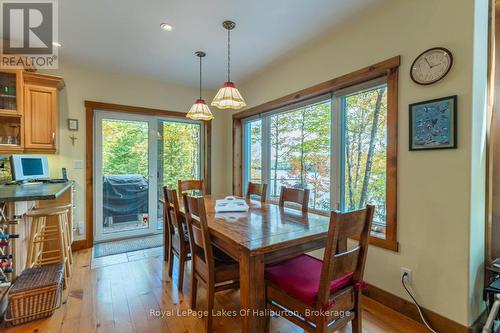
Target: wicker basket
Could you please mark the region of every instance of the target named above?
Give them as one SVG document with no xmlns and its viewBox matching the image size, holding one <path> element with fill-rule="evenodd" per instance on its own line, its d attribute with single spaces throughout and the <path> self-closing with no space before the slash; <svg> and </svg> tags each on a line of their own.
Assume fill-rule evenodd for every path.
<svg viewBox="0 0 500 333">
<path fill-rule="evenodd" d="M 51 316 L 57 308 L 61 307 L 62 295 L 62 281 L 64 274 L 64 266 L 61 264 L 54 264 L 35 268 L 26 269 L 17 279 L 10 290 L 8 295 L 9 303 L 4 319 L 7 322 L 9 322 L 13 325 L 17 325 L 31 321 Z"/>
</svg>

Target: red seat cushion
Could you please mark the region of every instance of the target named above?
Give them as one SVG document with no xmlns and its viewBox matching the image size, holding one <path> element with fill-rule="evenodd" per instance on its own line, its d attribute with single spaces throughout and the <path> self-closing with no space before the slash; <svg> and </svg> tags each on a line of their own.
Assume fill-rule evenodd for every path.
<svg viewBox="0 0 500 333">
<path fill-rule="evenodd" d="M 319 288 L 322 267 L 323 261 L 304 254 L 289 260 L 275 264 L 270 265 L 265 267 L 265 278 L 279 287 L 291 295 L 299 299 L 309 305 L 314 305 L 317 299 Z M 353 279 L 353 272 L 331 282 L 330 291 L 333 293 L 351 284 Z"/>
</svg>

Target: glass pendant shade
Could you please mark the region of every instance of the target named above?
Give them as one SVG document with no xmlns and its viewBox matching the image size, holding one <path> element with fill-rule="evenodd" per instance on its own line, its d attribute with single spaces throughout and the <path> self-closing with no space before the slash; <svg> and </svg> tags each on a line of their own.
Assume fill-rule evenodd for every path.
<svg viewBox="0 0 500 333">
<path fill-rule="evenodd" d="M 214 118 L 214 117 L 210 110 L 208 106 L 202 98 L 202 58 L 206 56 L 206 53 L 202 51 L 196 51 L 195 54 L 199 59 L 199 97 L 190 109 L 186 116 L 188 118 L 193 120 L 197 120 L 208 121 Z"/>
<path fill-rule="evenodd" d="M 240 109 L 246 106 L 246 104 L 243 98 L 233 82 L 225 82 L 222 88 L 218 92 L 212 102 L 211 105 L 216 107 L 220 109 Z"/>
<path fill-rule="evenodd" d="M 213 119 L 214 117 L 210 110 L 208 106 L 203 99 L 197 99 L 189 111 L 186 116 L 187 117 L 193 120 L 200 120 L 207 121 Z"/>
</svg>

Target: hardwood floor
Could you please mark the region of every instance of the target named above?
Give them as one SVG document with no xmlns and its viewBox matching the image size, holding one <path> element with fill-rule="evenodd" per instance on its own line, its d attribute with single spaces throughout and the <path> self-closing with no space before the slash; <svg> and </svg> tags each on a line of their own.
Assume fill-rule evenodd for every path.
<svg viewBox="0 0 500 333">
<path fill-rule="evenodd" d="M 74 253 L 73 276 L 70 282 L 69 291 L 65 293 L 66 302 L 52 317 L 15 327 L 0 326 L 0 331 L 8 333 L 21 332 L 53 333 L 60 332 L 78 333 L 97 332 L 114 332 L 118 333 L 139 332 L 164 332 L 168 333 L 203 332 L 203 321 L 194 314 L 180 316 L 176 313 L 189 310 L 189 278 L 185 278 L 183 288 L 185 295 L 177 291 L 177 273 L 175 269 L 172 281 L 168 278 L 167 267 L 162 258 L 162 248 L 157 248 L 95 259 L 91 264 L 91 251 L 85 250 Z M 363 298 L 363 333 L 408 333 L 427 332 L 425 327 L 368 298 Z M 216 294 L 215 310 L 239 310 L 239 291 L 228 291 Z M 221 317 L 214 318 L 214 332 L 240 332 L 239 317 Z M 271 319 L 271 332 L 289 332 L 298 333 L 304 331 L 282 318 L 277 317 Z M 205 291 L 200 287 L 198 294 L 198 310 L 203 310 L 206 305 L 204 297 Z M 166 316 L 162 318 L 153 315 L 163 310 Z M 350 333 L 350 325 L 339 332 Z"/>
</svg>

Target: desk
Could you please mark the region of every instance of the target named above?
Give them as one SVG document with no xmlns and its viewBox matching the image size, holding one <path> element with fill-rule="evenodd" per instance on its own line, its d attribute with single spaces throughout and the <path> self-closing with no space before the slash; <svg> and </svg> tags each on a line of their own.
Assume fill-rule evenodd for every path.
<svg viewBox="0 0 500 333">
<path fill-rule="evenodd" d="M 297 210 L 286 208 L 281 208 L 276 205 L 253 200 L 246 200 L 250 208 L 247 212 L 221 213 L 215 213 L 215 200 L 224 198 L 224 196 L 205 196 L 205 202 L 209 227 L 213 243 L 240 263 L 240 297 L 241 309 L 249 310 L 249 316 L 242 316 L 242 333 L 264 332 L 265 322 L 264 311 L 266 307 L 264 272 L 264 264 L 276 262 L 291 258 L 300 254 L 325 247 L 329 223 L 329 217 L 310 213 L 303 214 Z M 182 200 L 180 200 L 181 212 L 183 214 Z M 255 315 L 258 311 L 262 311 L 260 316 Z"/>
</svg>

